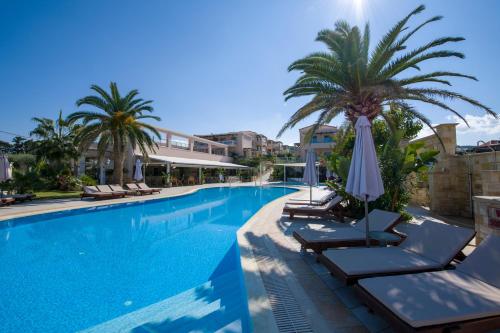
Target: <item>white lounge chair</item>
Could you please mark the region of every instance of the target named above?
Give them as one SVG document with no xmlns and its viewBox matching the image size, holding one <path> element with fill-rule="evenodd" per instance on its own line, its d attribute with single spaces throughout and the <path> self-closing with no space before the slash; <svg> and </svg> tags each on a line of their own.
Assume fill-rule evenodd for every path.
<svg viewBox="0 0 500 333">
<path fill-rule="evenodd" d="M 475 230 L 431 221 L 425 221 L 420 225 L 409 228 L 406 239 L 398 246 L 365 248 L 332 249 L 324 251 L 318 259 L 335 275 L 345 283 L 352 283 L 362 278 L 385 275 L 391 275 L 438 270 L 444 269 L 461 251 L 472 239 L 475 234 Z"/>
<path fill-rule="evenodd" d="M 306 228 L 294 231 L 293 235 L 296 240 L 300 242 L 303 249 L 311 249 L 318 254 L 329 248 L 333 248 L 351 246 L 364 246 L 366 243 L 365 229 L 366 231 L 366 220 L 364 218 L 351 225 L 344 225 L 335 227 L 331 227 L 326 230 L 318 230 Z M 370 231 L 390 231 L 401 219 L 401 214 L 375 209 L 369 213 Z"/>
<path fill-rule="evenodd" d="M 305 193 L 301 193 L 301 195 L 289 199 L 286 204 L 289 205 L 308 205 L 310 204 L 320 206 L 325 204 L 336 196 L 336 192 L 328 189 L 317 190 L 312 192 L 312 201 L 309 192 Z"/>
<path fill-rule="evenodd" d="M 324 204 L 319 206 L 315 205 L 304 204 L 300 205 L 294 205 L 286 204 L 282 212 L 289 214 L 290 219 L 293 219 L 296 215 L 305 216 L 313 216 L 326 217 L 333 216 L 343 222 L 343 219 L 341 203 L 343 199 L 341 196 L 336 196 Z"/>
<path fill-rule="evenodd" d="M 386 318 L 391 324 L 396 332 L 490 332 L 500 327 L 500 236 L 488 236 L 462 263 L 457 265 L 455 270 L 451 270 L 394 276 L 370 278 L 359 280 L 359 285 L 354 288 L 366 304 L 372 309 Z"/>
</svg>

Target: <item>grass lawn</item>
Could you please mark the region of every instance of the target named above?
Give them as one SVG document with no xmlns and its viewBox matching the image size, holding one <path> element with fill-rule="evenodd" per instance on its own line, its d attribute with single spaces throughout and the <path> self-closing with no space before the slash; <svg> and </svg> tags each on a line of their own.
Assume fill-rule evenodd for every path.
<svg viewBox="0 0 500 333">
<path fill-rule="evenodd" d="M 79 198 L 81 193 L 81 191 L 67 191 L 69 192 L 61 191 L 44 191 L 42 192 L 35 192 L 37 201 L 38 200 L 42 199 L 58 199 L 75 198 Z"/>
</svg>

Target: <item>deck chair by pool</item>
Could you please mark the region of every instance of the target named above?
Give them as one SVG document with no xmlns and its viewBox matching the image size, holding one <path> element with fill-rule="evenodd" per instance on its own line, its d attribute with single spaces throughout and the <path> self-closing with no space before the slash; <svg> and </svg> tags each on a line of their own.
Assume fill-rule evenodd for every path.
<svg viewBox="0 0 500 333">
<path fill-rule="evenodd" d="M 100 192 L 96 186 L 83 186 L 83 191 L 81 194 L 81 199 L 88 197 L 96 199 L 106 199 L 115 198 L 116 196 L 111 193 L 106 193 Z"/>
<path fill-rule="evenodd" d="M 137 184 L 133 183 L 128 183 L 130 184 L 126 184 L 126 186 L 128 189 L 137 191 L 138 193 L 142 195 L 145 194 L 153 194 L 153 190 L 151 189 L 144 189 L 140 188 Z"/>
<path fill-rule="evenodd" d="M 139 193 L 138 191 L 134 190 L 129 190 L 125 189 L 121 186 L 117 184 L 112 184 L 114 185 L 108 185 L 111 189 L 112 191 L 117 192 L 122 192 L 126 194 L 127 195 L 138 195 Z"/>
<path fill-rule="evenodd" d="M 441 270 L 445 269 L 451 262 L 473 238 L 476 232 L 472 229 L 465 228 L 427 220 L 420 225 L 408 228 L 407 237 L 399 246 L 383 247 L 332 249 L 324 251 L 318 258 L 320 262 L 324 264 L 331 273 L 347 284 L 353 283 L 359 279 L 369 277 Z"/>
<path fill-rule="evenodd" d="M 125 197 L 127 193 L 124 191 L 117 191 L 113 190 L 110 186 L 106 185 L 96 185 L 97 189 L 102 193 L 109 193 L 115 196 L 116 197 Z"/>
<path fill-rule="evenodd" d="M 461 263 L 457 265 L 455 270 L 451 270 L 383 277 L 378 277 L 359 280 L 359 284 L 354 288 L 366 305 L 374 311 L 387 319 L 396 332 L 490 332 L 500 327 L 500 237 L 490 235 Z"/>
<path fill-rule="evenodd" d="M 309 192 L 303 193 L 297 197 L 293 197 L 288 200 L 286 204 L 289 205 L 306 205 L 311 204 L 316 206 L 320 206 L 325 204 L 336 196 L 336 192 L 331 190 L 325 189 L 318 189 L 312 192 L 312 201 Z"/>
<path fill-rule="evenodd" d="M 282 212 L 289 214 L 290 219 L 293 219 L 296 215 L 303 216 L 335 217 L 341 221 L 343 221 L 342 208 L 341 203 L 343 199 L 341 196 L 335 196 L 335 197 L 323 205 L 319 206 L 305 204 L 299 205 L 292 205 L 286 204 Z"/>
<path fill-rule="evenodd" d="M 360 246 L 364 246 L 366 243 L 365 231 L 366 221 L 364 218 L 350 226 L 343 226 L 326 230 L 302 229 L 293 232 L 293 236 L 301 245 L 303 250 L 310 249 L 319 254 L 323 251 L 329 248 Z M 369 213 L 370 231 L 390 231 L 395 225 L 401 221 L 401 214 L 375 209 Z M 372 239 L 372 244 L 377 245 L 376 241 Z"/>
<path fill-rule="evenodd" d="M 146 183 L 137 183 L 137 185 L 140 189 L 145 190 L 150 190 L 154 193 L 161 193 L 162 188 L 153 188 L 149 187 Z"/>
<path fill-rule="evenodd" d="M 9 205 L 13 204 L 15 201 L 15 199 L 11 198 L 4 197 L 0 198 L 0 206 Z"/>
<path fill-rule="evenodd" d="M 12 194 L 4 195 L 3 198 L 9 198 L 14 200 L 14 202 L 19 202 L 32 201 L 36 196 L 36 194 L 29 193 L 26 193 L 22 194 Z"/>
</svg>

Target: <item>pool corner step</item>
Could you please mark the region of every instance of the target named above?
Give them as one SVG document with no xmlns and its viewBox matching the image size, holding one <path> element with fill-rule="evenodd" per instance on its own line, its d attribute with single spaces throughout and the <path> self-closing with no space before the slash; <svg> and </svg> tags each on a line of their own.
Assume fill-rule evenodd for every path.
<svg viewBox="0 0 500 333">
<path fill-rule="evenodd" d="M 208 281 L 203 284 L 161 301 L 81 331 L 79 333 L 135 332 L 154 332 L 167 331 L 172 332 L 180 330 L 185 331 L 190 327 L 197 328 L 209 326 L 211 331 L 216 331 L 238 320 L 241 313 L 246 310 L 240 305 L 242 296 L 234 286 L 238 284 L 239 280 L 235 278 L 234 273 L 230 272 Z"/>
</svg>

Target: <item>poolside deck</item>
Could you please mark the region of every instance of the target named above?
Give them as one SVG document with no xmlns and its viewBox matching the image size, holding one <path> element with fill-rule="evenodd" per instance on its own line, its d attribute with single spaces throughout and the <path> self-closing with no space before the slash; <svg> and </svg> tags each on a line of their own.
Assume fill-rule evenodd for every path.
<svg viewBox="0 0 500 333">
<path fill-rule="evenodd" d="M 387 323 L 381 318 L 371 313 L 357 299 L 351 287 L 344 286 L 329 274 L 325 267 L 317 263 L 312 252 L 301 253 L 299 243 L 292 238 L 293 231 L 308 223 L 314 223 L 314 227 L 320 227 L 326 223 L 318 219 L 301 219 L 297 218 L 292 221 L 280 214 L 287 199 L 283 197 L 266 205 L 243 226 L 238 233 L 238 238 L 247 288 L 250 308 L 254 322 L 254 332 L 392 332 Z M 0 208 L 0 220 L 45 212 L 155 199 L 185 194 L 201 188 L 226 186 L 230 184 L 212 184 L 164 189 L 161 194 L 99 201 L 71 199 L 28 202 Z M 410 207 L 410 211 L 415 217 L 413 223 L 420 223 L 425 219 L 433 219 L 432 213 L 419 207 Z M 447 223 L 454 223 L 447 218 Z"/>
</svg>

